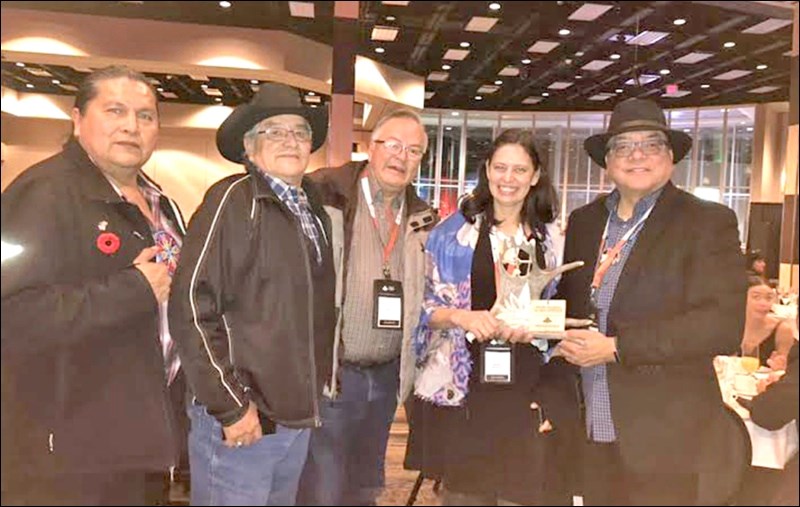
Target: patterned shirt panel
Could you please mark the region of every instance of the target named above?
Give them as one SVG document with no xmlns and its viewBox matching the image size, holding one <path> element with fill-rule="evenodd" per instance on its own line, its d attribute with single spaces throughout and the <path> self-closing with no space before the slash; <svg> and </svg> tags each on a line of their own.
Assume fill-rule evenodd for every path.
<svg viewBox="0 0 800 507">
<path fill-rule="evenodd" d="M 586 429 L 588 438 L 596 442 L 614 442 L 617 438 L 616 431 L 611 412 L 611 403 L 608 385 L 606 364 L 581 368 L 582 387 L 586 405 Z M 609 267 L 595 295 L 595 301 L 597 308 L 597 320 L 599 331 L 606 335 L 608 330 L 608 315 L 621 274 L 645 222 L 637 228 L 621 250 L 618 260 Z M 643 198 L 636 204 L 632 218 L 623 221 L 617 213 L 620 196 L 618 190 L 614 190 L 606 200 L 605 205 L 609 211 L 608 232 L 605 248 L 610 249 L 633 227 L 640 221 L 656 202 L 662 190 L 660 189 Z"/>
</svg>

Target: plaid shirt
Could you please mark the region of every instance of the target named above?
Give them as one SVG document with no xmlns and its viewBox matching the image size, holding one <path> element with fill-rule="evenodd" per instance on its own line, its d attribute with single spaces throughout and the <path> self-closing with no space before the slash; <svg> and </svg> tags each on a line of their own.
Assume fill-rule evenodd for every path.
<svg viewBox="0 0 800 507">
<path fill-rule="evenodd" d="M 260 171 L 259 170 L 277 196 L 299 220 L 304 234 L 314 245 L 316 256 L 316 262 L 318 265 L 322 262 L 321 237 L 322 225 L 314 214 L 309 203 L 305 191 L 300 187 L 291 186 L 279 179 Z"/>
<path fill-rule="evenodd" d="M 617 437 L 612 417 L 606 365 L 600 365 L 581 368 L 582 386 L 586 407 L 586 425 L 587 435 L 592 441 L 608 443 L 616 441 Z M 598 327 L 601 333 L 606 334 L 608 327 L 608 314 L 620 276 L 643 225 L 628 240 L 621 251 L 618 262 L 612 263 L 604 277 L 596 295 Z M 629 220 L 623 221 L 617 214 L 617 207 L 620 199 L 619 190 L 614 190 L 606 200 L 605 204 L 609 212 L 608 235 L 605 247 L 612 248 L 626 232 L 638 222 L 656 201 L 661 193 L 661 189 L 643 198 L 636 204 L 633 215 Z"/>
</svg>

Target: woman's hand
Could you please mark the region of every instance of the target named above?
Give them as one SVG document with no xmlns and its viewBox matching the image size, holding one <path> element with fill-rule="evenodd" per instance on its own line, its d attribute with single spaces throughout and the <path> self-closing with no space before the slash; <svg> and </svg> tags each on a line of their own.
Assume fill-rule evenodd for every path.
<svg viewBox="0 0 800 507">
<path fill-rule="evenodd" d="M 482 342 L 489 340 L 497 334 L 500 326 L 500 322 L 490 311 L 478 311 L 460 310 L 453 313 L 452 320 L 455 325 L 474 335 L 477 340 Z"/>
</svg>

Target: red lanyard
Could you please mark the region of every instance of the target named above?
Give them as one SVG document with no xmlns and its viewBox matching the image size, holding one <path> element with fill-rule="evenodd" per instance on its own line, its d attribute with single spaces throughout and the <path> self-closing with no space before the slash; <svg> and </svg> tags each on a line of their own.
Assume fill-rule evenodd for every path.
<svg viewBox="0 0 800 507">
<path fill-rule="evenodd" d="M 386 279 L 391 279 L 390 264 L 390 257 L 397 241 L 405 203 L 401 203 L 399 210 L 391 227 L 388 242 L 384 244 L 380 233 L 380 229 L 371 193 L 367 176 L 366 175 L 361 178 L 362 191 L 371 216 L 372 221 L 379 239 L 383 247 L 383 273 Z M 392 219 L 389 208 L 386 208 L 387 221 Z"/>
<path fill-rule="evenodd" d="M 600 286 L 610 266 L 618 261 L 620 255 L 626 243 L 642 227 L 655 206 L 653 204 L 644 214 L 623 236 L 614 246 L 611 250 L 607 250 L 606 245 L 608 237 L 608 232 L 611 215 L 607 220 L 602 238 L 600 244 L 598 254 L 598 263 L 593 276 L 591 288 L 596 291 Z"/>
</svg>

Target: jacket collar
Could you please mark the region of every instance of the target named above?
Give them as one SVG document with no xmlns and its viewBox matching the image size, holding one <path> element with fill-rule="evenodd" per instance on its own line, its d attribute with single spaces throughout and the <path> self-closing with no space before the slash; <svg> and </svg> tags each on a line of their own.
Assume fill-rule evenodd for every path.
<svg viewBox="0 0 800 507">
<path fill-rule="evenodd" d="M 359 180 L 362 173 L 367 167 L 368 161 L 356 163 L 350 163 L 345 166 L 341 172 L 342 177 L 335 180 L 337 192 L 344 196 L 354 196 L 361 191 L 359 185 Z M 432 208 L 418 196 L 412 183 L 405 187 L 405 195 L 407 212 L 407 216 L 410 216 L 427 211 L 433 214 Z"/>
<path fill-rule="evenodd" d="M 668 225 L 674 220 L 679 196 L 681 192 L 672 182 L 667 182 L 657 200 L 652 212 L 641 231 L 620 276 L 615 294 L 621 296 L 614 298 L 609 314 L 611 314 L 624 298 L 625 293 L 631 293 L 629 285 L 637 282 L 635 275 L 646 261 L 653 249 L 661 245 L 660 239 Z"/>
<path fill-rule="evenodd" d="M 113 203 L 120 203 L 125 202 L 110 181 L 96 164 L 91 159 L 76 139 L 72 139 L 64 145 L 63 150 L 65 156 L 77 170 L 75 176 L 78 180 L 79 185 L 87 199 Z M 137 182 L 141 185 L 146 186 L 163 195 L 161 187 L 142 171 L 140 170 L 137 176 Z"/>
</svg>

